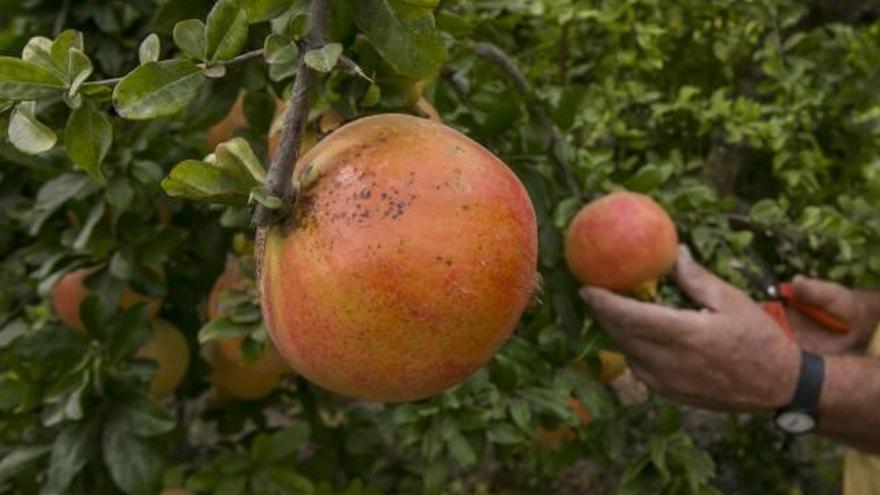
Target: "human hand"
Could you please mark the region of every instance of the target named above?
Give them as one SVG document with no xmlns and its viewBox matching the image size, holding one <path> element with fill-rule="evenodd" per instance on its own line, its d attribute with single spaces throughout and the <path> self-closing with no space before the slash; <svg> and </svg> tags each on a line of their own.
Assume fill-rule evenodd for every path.
<svg viewBox="0 0 880 495">
<path fill-rule="evenodd" d="M 793 393 L 800 364 L 800 349 L 778 327 L 775 321 L 744 293 L 715 276 L 693 261 L 687 248 L 681 246 L 674 273 L 677 282 L 690 297 L 705 309 L 697 311 L 676 309 L 638 301 L 598 288 L 586 287 L 581 292 L 582 297 L 591 305 L 603 328 L 627 355 L 629 365 L 635 375 L 655 391 L 671 399 L 694 406 L 727 411 L 751 411 L 776 409 L 788 403 Z"/>
<path fill-rule="evenodd" d="M 828 355 L 849 352 L 866 346 L 880 318 L 880 297 L 874 292 L 851 290 L 836 283 L 797 276 L 792 282 L 796 297 L 799 301 L 824 310 L 831 315 L 846 323 L 851 330 L 844 335 L 827 330 L 792 307 L 787 308 L 788 319 L 797 340 L 804 349 L 817 354 Z"/>
</svg>

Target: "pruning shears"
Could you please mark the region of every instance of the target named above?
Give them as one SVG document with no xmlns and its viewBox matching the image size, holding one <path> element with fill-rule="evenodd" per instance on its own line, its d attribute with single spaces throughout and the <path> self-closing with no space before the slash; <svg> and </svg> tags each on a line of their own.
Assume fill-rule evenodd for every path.
<svg viewBox="0 0 880 495">
<path fill-rule="evenodd" d="M 762 303 L 763 309 L 775 320 L 790 338 L 794 338 L 794 333 L 786 314 L 786 307 L 790 306 L 809 318 L 827 330 L 835 333 L 844 334 L 849 331 L 849 326 L 844 322 L 820 308 L 803 302 L 798 299 L 792 285 L 786 282 L 778 282 L 770 269 L 763 263 L 757 263 L 761 268 L 762 274 L 750 270 L 744 263 L 737 261 L 730 266 L 740 273 L 768 299 Z"/>
</svg>

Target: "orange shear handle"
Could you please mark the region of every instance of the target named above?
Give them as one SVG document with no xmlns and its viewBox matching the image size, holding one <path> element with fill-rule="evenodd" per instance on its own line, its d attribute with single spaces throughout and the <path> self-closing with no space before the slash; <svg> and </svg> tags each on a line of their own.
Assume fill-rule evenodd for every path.
<svg viewBox="0 0 880 495">
<path fill-rule="evenodd" d="M 788 283 L 779 284 L 780 294 L 788 304 L 817 323 L 837 333 L 847 333 L 849 330 L 849 325 L 820 308 L 799 301 L 796 297 L 793 287 Z"/>
<path fill-rule="evenodd" d="M 784 332 L 790 339 L 794 339 L 794 333 L 788 321 L 784 305 L 778 301 L 770 301 L 762 303 L 762 307 L 766 313 L 767 313 L 774 319 Z"/>
</svg>

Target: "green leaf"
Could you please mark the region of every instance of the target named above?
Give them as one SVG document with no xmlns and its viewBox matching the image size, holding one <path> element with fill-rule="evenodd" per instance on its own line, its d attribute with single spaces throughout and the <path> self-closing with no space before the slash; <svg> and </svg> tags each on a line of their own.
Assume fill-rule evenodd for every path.
<svg viewBox="0 0 880 495">
<path fill-rule="evenodd" d="M 138 67 L 124 78 L 113 90 L 113 103 L 120 116 L 133 120 L 149 119 L 173 114 L 185 108 L 198 93 L 206 79 L 200 68 L 195 64 L 185 60 L 174 59 L 158 62 L 151 62 Z"/>
<path fill-rule="evenodd" d="M 98 201 L 93 204 L 80 232 L 74 242 L 73 247 L 76 250 L 80 251 L 84 249 L 91 237 L 94 228 L 104 215 L 106 207 L 104 201 Z"/>
<path fill-rule="evenodd" d="M 502 423 L 497 425 L 496 425 L 489 430 L 488 435 L 489 439 L 494 442 L 500 444 L 515 444 L 523 442 L 525 438 L 524 434 L 516 429 L 513 425 Z"/>
<path fill-rule="evenodd" d="M 110 149 L 113 138 L 113 130 L 109 119 L 104 113 L 97 110 L 91 102 L 87 102 L 72 112 L 67 123 L 64 139 L 66 152 L 71 161 L 78 167 L 83 170 L 99 184 L 104 185 L 106 180 L 101 169 L 101 165 Z"/>
<path fill-rule="evenodd" d="M 11 57 L 0 56 L 0 98 L 10 99 L 18 101 L 25 100 L 32 100 L 59 95 L 67 86 L 65 82 L 57 73 L 53 72 L 41 65 Z"/>
<path fill-rule="evenodd" d="M 207 49 L 206 28 L 204 22 L 198 19 L 189 19 L 177 23 L 174 28 L 173 33 L 173 39 L 175 43 L 187 57 L 199 60 L 205 60 Z"/>
<path fill-rule="evenodd" d="M 0 461 L 0 484 L 5 484 L 7 480 L 19 474 L 33 465 L 52 450 L 52 446 L 20 446 L 9 452 Z"/>
<path fill-rule="evenodd" d="M 16 106 L 9 121 L 8 136 L 11 143 L 20 151 L 30 154 L 37 154 L 47 151 L 55 146 L 57 137 L 51 128 L 38 121 L 34 115 L 35 101 L 25 101 Z"/>
<path fill-rule="evenodd" d="M 70 86 L 68 90 L 68 96 L 72 97 L 77 94 L 81 86 L 88 78 L 92 74 L 93 68 L 91 61 L 88 57 L 82 50 L 75 48 L 71 48 L 68 53 L 67 68 L 67 75 L 70 82 Z"/>
<path fill-rule="evenodd" d="M 74 423 L 69 425 L 58 435 L 53 444 L 49 467 L 46 481 L 41 491 L 41 495 L 61 495 L 67 493 L 69 485 L 86 464 L 96 447 L 97 423 Z"/>
<path fill-rule="evenodd" d="M 210 341 L 217 340 L 221 340 L 246 335 L 250 333 L 252 325 L 240 325 L 235 323 L 228 317 L 222 317 L 210 321 L 200 329 L 198 336 L 199 342 L 203 344 Z"/>
<path fill-rule="evenodd" d="M 186 160 L 176 165 L 161 184 L 167 194 L 174 197 L 183 197 L 194 200 L 236 206 L 246 206 L 252 184 L 245 187 L 228 173 L 212 164 L 196 160 Z"/>
<path fill-rule="evenodd" d="M 225 65 L 212 65 L 205 68 L 204 73 L 209 78 L 217 79 L 225 77 L 227 71 Z"/>
<path fill-rule="evenodd" d="M 318 49 L 309 50 L 304 56 L 304 60 L 306 64 L 315 70 L 321 72 L 328 72 L 332 70 L 338 62 L 343 50 L 341 44 L 337 43 L 329 43 Z"/>
<path fill-rule="evenodd" d="M 424 8 L 433 9 L 439 4 L 440 0 L 400 0 L 401 3 L 413 6 Z"/>
<path fill-rule="evenodd" d="M 160 406 L 146 396 L 138 393 L 119 401 L 113 412 L 113 417 L 124 424 L 120 426 L 136 435 L 143 437 L 150 437 L 170 432 L 175 428 L 176 424 L 175 420 L 165 408 Z"/>
<path fill-rule="evenodd" d="M 248 17 L 246 11 L 239 6 L 238 0 L 219 0 L 212 9 L 207 18 L 206 35 L 207 58 L 212 61 L 218 61 L 227 60 L 237 55 L 241 50 L 247 40 L 248 30 Z"/>
<path fill-rule="evenodd" d="M 755 203 L 750 210 L 749 214 L 751 218 L 759 222 L 769 225 L 780 224 L 788 221 L 785 211 L 780 206 L 777 202 L 771 199 L 764 199 Z"/>
<path fill-rule="evenodd" d="M 247 141 L 243 138 L 238 137 L 218 145 L 215 151 L 217 166 L 228 171 L 235 176 L 240 183 L 254 185 L 264 183 L 266 176 L 266 172 L 262 164 L 255 154 Z"/>
<path fill-rule="evenodd" d="M 240 0 L 241 7 L 245 10 L 248 20 L 251 24 L 266 21 L 278 16 L 286 11 L 294 4 L 294 0 Z"/>
<path fill-rule="evenodd" d="M 299 51 L 297 45 L 285 37 L 274 33 L 268 36 L 264 42 L 264 57 L 266 61 L 271 64 L 283 64 L 296 63 Z"/>
<path fill-rule="evenodd" d="M 29 62 L 36 64 L 56 74 L 58 77 L 63 79 L 65 75 L 55 63 L 52 57 L 52 47 L 53 41 L 47 38 L 41 36 L 37 36 L 30 39 L 22 51 L 22 59 Z"/>
<path fill-rule="evenodd" d="M 139 61 L 141 65 L 150 62 L 154 62 L 158 61 L 161 49 L 160 40 L 156 33 L 152 33 L 147 36 L 139 46 Z"/>
<path fill-rule="evenodd" d="M 649 192 L 656 189 L 667 179 L 668 175 L 667 171 L 662 168 L 652 164 L 641 168 L 638 172 L 628 179 L 624 184 L 625 188 L 632 191 L 641 192 Z"/>
<path fill-rule="evenodd" d="M 254 187 L 260 185 L 265 178 L 265 170 L 251 149 L 247 141 L 242 138 L 235 138 L 218 146 L 212 163 L 195 160 L 187 160 L 176 165 L 162 183 L 162 186 L 169 195 L 184 197 L 195 200 L 237 206 L 246 205 Z"/>
<path fill-rule="evenodd" d="M 447 440 L 447 446 L 452 457 L 452 458 L 456 460 L 462 468 L 469 468 L 476 464 L 476 456 L 468 440 L 458 431 L 455 429 Z"/>
<path fill-rule="evenodd" d="M 83 51 L 84 46 L 82 33 L 74 30 L 66 30 L 58 35 L 51 45 L 51 55 L 54 63 L 58 68 L 66 69 L 68 64 L 69 54 L 72 49 Z M 65 74 L 71 79 L 71 72 L 65 69 Z"/>
<path fill-rule="evenodd" d="M 400 74 L 418 79 L 432 76 L 437 73 L 447 57 L 446 49 L 436 28 L 431 10 L 421 7 L 406 4 L 400 0 L 360 0 L 350 3 L 357 26 L 367 37 L 386 62 Z"/>
<path fill-rule="evenodd" d="M 364 95 L 361 99 L 360 103 L 364 108 L 368 108 L 373 106 L 377 104 L 381 99 L 381 88 L 376 84 L 371 84 L 368 88 Z"/>
<path fill-rule="evenodd" d="M 251 190 L 248 201 L 249 204 L 258 203 L 269 209 L 275 210 L 280 209 L 283 205 L 281 198 L 269 195 L 264 191 L 262 187 L 256 187 Z"/>
<path fill-rule="evenodd" d="M 276 461 L 288 458 L 294 455 L 305 445 L 309 438 L 311 431 L 309 424 L 304 421 L 295 421 L 295 422 L 276 433 L 272 435 L 272 440 L 273 446 L 272 450 Z"/>
<path fill-rule="evenodd" d="M 553 218 L 553 222 L 554 226 L 561 230 L 565 229 L 571 220 L 578 212 L 582 203 L 580 199 L 575 197 L 570 197 L 564 199 L 558 203 L 554 211 Z"/>
<path fill-rule="evenodd" d="M 128 494 L 135 495 L 152 495 L 160 491 L 163 468 L 163 459 L 160 451 L 146 439 L 135 435 L 128 427 L 130 422 L 117 417 L 110 420 L 105 424 L 102 437 L 102 449 L 104 462 L 115 484 Z"/>
<path fill-rule="evenodd" d="M 648 445 L 650 458 L 652 463 L 664 481 L 668 482 L 672 477 L 666 462 L 666 455 L 667 443 L 665 438 L 660 438 L 651 440 Z"/>
<path fill-rule="evenodd" d="M 511 399 L 509 407 L 510 414 L 513 421 L 517 426 L 525 431 L 530 431 L 531 411 L 527 401 L 519 398 Z"/>
<path fill-rule="evenodd" d="M 43 223 L 65 203 L 71 199 L 85 196 L 95 191 L 95 183 L 85 175 L 80 173 L 69 173 L 57 177 L 45 183 L 38 192 L 35 205 L 28 214 L 25 221 L 29 226 L 28 233 L 33 236 L 38 233 Z"/>
</svg>

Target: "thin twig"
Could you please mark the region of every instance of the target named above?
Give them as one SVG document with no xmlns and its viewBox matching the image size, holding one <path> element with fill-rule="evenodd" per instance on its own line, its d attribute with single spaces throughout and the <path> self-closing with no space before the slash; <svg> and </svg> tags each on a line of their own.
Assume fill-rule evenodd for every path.
<svg viewBox="0 0 880 495">
<path fill-rule="evenodd" d="M 229 66 L 241 63 L 262 56 L 264 52 L 263 49 L 259 49 L 247 52 L 227 60 L 197 64 L 202 69 L 214 66 Z M 84 83 L 83 86 L 115 85 L 121 81 L 124 77 L 119 77 L 93 81 Z"/>
<path fill-rule="evenodd" d="M 104 85 L 114 85 L 120 82 L 124 77 L 115 77 L 117 78 L 112 78 L 100 80 L 86 82 L 82 84 L 82 87 L 90 87 Z"/>
<path fill-rule="evenodd" d="M 306 50 L 301 50 L 299 58 L 296 78 L 291 99 L 288 103 L 285 113 L 279 148 L 270 165 L 264 187 L 265 194 L 282 199 L 283 209 L 276 218 L 274 211 L 258 203 L 253 216 L 253 223 L 257 226 L 265 226 L 275 220 L 279 220 L 288 214 L 293 201 L 292 176 L 295 164 L 298 158 L 301 139 L 309 113 L 313 96 L 313 90 L 318 78 L 317 72 L 306 64 L 305 59 Z M 312 26 L 308 38 L 308 47 L 315 48 L 323 44 L 330 11 L 330 0 L 313 0 L 311 7 Z"/>
<path fill-rule="evenodd" d="M 239 55 L 228 60 L 222 61 L 212 62 L 205 64 L 200 64 L 200 67 L 205 68 L 208 66 L 227 66 L 236 64 L 240 63 L 256 58 L 263 56 L 265 50 L 261 49 L 256 49 Z"/>
<path fill-rule="evenodd" d="M 449 84 L 460 100 L 465 100 L 470 90 L 468 81 L 453 69 L 446 67 L 441 71 L 441 77 Z"/>
<path fill-rule="evenodd" d="M 480 57 L 496 66 L 508 81 L 513 84 L 517 91 L 524 97 L 529 111 L 532 116 L 550 135 L 549 146 L 549 154 L 554 161 L 571 193 L 578 198 L 583 199 L 583 193 L 567 164 L 562 161 L 556 154 L 557 148 L 563 141 L 558 131 L 543 106 L 534 98 L 528 81 L 510 56 L 493 43 L 479 42 L 474 45 L 475 53 Z"/>
</svg>

